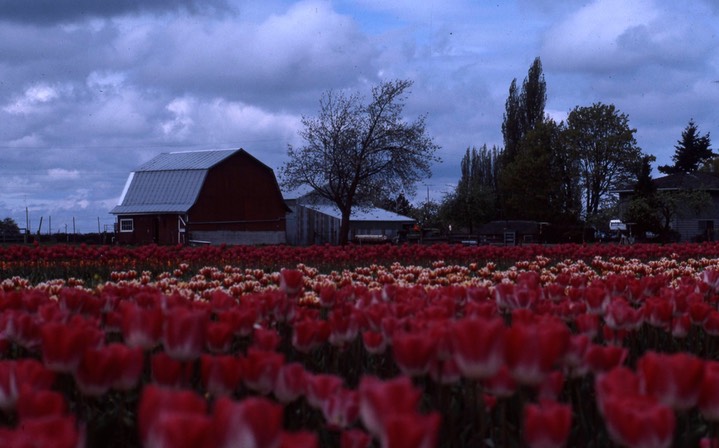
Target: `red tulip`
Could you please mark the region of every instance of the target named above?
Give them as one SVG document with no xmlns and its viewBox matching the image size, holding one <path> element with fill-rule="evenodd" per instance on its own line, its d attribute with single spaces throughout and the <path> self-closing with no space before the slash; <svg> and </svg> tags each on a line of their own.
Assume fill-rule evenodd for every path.
<svg viewBox="0 0 719 448">
<path fill-rule="evenodd" d="M 230 395 L 241 385 L 243 373 L 243 364 L 242 360 L 232 355 L 218 356 L 205 355 L 203 354 L 200 359 L 200 370 L 203 386 L 207 392 L 215 396 Z"/>
<path fill-rule="evenodd" d="M 329 338 L 330 330 L 329 324 L 324 320 L 303 319 L 295 323 L 293 327 L 292 343 L 294 348 L 302 353 L 307 353 L 321 346 Z"/>
<path fill-rule="evenodd" d="M 605 346 L 597 344 L 591 344 L 587 349 L 584 356 L 584 363 L 591 372 L 596 374 L 610 370 L 622 364 L 626 358 L 628 353 L 628 349 L 618 346 L 611 345 Z"/>
<path fill-rule="evenodd" d="M 358 389 L 360 396 L 360 415 L 365 428 L 372 434 L 379 438 L 384 432 L 388 417 L 392 415 L 411 413 L 415 412 L 419 403 L 421 392 L 412 385 L 411 380 L 407 377 L 402 376 L 392 380 L 384 381 L 371 377 L 362 377 Z"/>
<path fill-rule="evenodd" d="M 12 410 L 15 406 L 20 393 L 26 388 L 32 391 L 50 389 L 55 379 L 54 373 L 46 368 L 38 361 L 31 359 L 24 359 L 20 360 L 4 360 L 0 361 L 0 409 L 7 411 Z"/>
<path fill-rule="evenodd" d="M 635 330 L 640 327 L 644 320 L 643 311 L 641 308 L 634 308 L 624 299 L 620 297 L 616 297 L 608 304 L 604 320 L 608 327 L 614 330 Z"/>
<path fill-rule="evenodd" d="M 51 322 L 44 325 L 41 330 L 42 338 L 42 348 L 43 362 L 47 368 L 56 372 L 65 373 L 73 372 L 77 367 L 86 348 L 98 348 L 104 341 L 105 336 L 103 332 L 90 322 L 78 317 L 67 324 Z"/>
<path fill-rule="evenodd" d="M 193 372 L 193 363 L 178 361 L 170 357 L 164 352 L 159 352 L 151 356 L 150 361 L 153 381 L 159 385 L 170 387 L 180 387 L 189 383 L 191 377 Z"/>
<path fill-rule="evenodd" d="M 642 389 L 645 393 L 654 397 L 663 403 L 677 410 L 687 410 L 696 405 L 699 398 L 700 388 L 704 374 L 704 360 L 687 353 L 663 354 L 648 352 L 637 361 L 637 371 Z"/>
<path fill-rule="evenodd" d="M 231 347 L 234 334 L 230 324 L 222 322 L 209 322 L 207 326 L 206 335 L 206 344 L 208 352 L 219 354 L 228 352 Z"/>
<path fill-rule="evenodd" d="M 392 344 L 394 360 L 402 372 L 407 375 L 414 376 L 419 376 L 428 373 L 432 361 L 436 354 L 437 342 L 431 335 L 425 332 L 396 332 L 392 338 Z"/>
<path fill-rule="evenodd" d="M 289 298 L 295 298 L 301 295 L 304 284 L 304 277 L 302 272 L 298 270 L 282 269 L 280 273 L 280 288 Z"/>
<path fill-rule="evenodd" d="M 540 401 L 540 404 L 525 404 L 523 412 L 523 437 L 528 446 L 532 448 L 557 448 L 565 446 L 569 436 L 571 427 L 572 412 L 570 406 L 565 404 L 561 404 L 554 401 Z"/>
<path fill-rule="evenodd" d="M 595 379 L 595 392 L 597 399 L 597 405 L 602 415 L 606 415 L 605 402 L 615 397 L 634 396 L 640 394 L 640 379 L 632 370 L 626 367 L 616 367 L 605 373 L 598 374 Z"/>
<path fill-rule="evenodd" d="M 704 418 L 710 421 L 715 422 L 719 421 L 719 361 L 705 361 L 704 376 L 701 382 L 698 405 L 699 409 Z"/>
<path fill-rule="evenodd" d="M 712 336 L 719 336 L 719 311 L 711 310 L 706 317 L 702 325 L 706 333 Z"/>
<path fill-rule="evenodd" d="M 488 319 L 475 318 L 461 320 L 454 323 L 451 328 L 451 342 L 453 349 L 454 359 L 460 371 L 464 377 L 474 379 L 484 379 L 493 376 L 499 369 L 504 361 L 504 322 L 498 318 Z"/>
<path fill-rule="evenodd" d="M 218 314 L 218 321 L 229 324 L 233 330 L 234 334 L 243 337 L 252 334 L 254 327 L 258 320 L 258 311 L 254 304 L 244 303 L 242 307 L 231 308 L 223 311 Z"/>
<path fill-rule="evenodd" d="M 281 367 L 284 363 L 284 356 L 278 353 L 259 350 L 253 347 L 249 348 L 246 356 L 243 360 L 244 372 L 244 384 L 252 390 L 264 395 L 268 394 L 274 390 L 276 381 Z"/>
<path fill-rule="evenodd" d="M 605 410 L 604 416 L 607 429 L 611 438 L 615 443 L 634 448 L 656 448 L 671 447 L 675 425 L 675 416 L 671 408 L 662 404 L 652 397 L 637 395 L 616 395 L 606 399 L 604 404 Z"/>
<path fill-rule="evenodd" d="M 35 447 L 76 448 L 84 445 L 84 433 L 79 429 L 75 418 L 71 416 L 57 415 L 50 415 L 42 417 L 23 419 L 18 425 L 17 429 L 0 434 L 0 445 L 8 447 Z"/>
<path fill-rule="evenodd" d="M 294 448 L 298 447 L 307 448 L 319 448 L 319 443 L 317 434 L 307 431 L 302 431 L 291 433 L 284 431 L 280 435 L 280 440 L 277 448 Z"/>
<path fill-rule="evenodd" d="M 207 402 L 199 395 L 190 391 L 166 389 L 152 385 L 144 386 L 138 407 L 137 418 L 140 438 L 144 446 L 172 447 L 197 446 L 203 446 L 210 422 L 206 415 L 207 409 Z"/>
<path fill-rule="evenodd" d="M 342 429 L 350 427 L 358 418 L 359 410 L 359 396 L 357 391 L 341 388 L 323 400 L 321 409 L 326 422 L 329 428 L 336 429 Z"/>
<path fill-rule="evenodd" d="M 313 375 L 307 375 L 307 384 L 306 397 L 309 405 L 317 409 L 321 409 L 325 401 L 331 396 L 339 392 L 342 388 L 344 381 L 341 377 L 331 374 L 317 374 Z"/>
<path fill-rule="evenodd" d="M 115 378 L 119 373 L 117 369 L 122 367 L 119 361 L 116 361 L 113 353 L 105 347 L 99 348 L 88 348 L 84 351 L 80 362 L 75 373 L 75 379 L 80 390 L 84 395 L 97 396 L 105 394 L 110 388 Z"/>
<path fill-rule="evenodd" d="M 482 381 L 483 386 L 488 393 L 496 397 L 501 397 L 505 398 L 514 394 L 517 389 L 517 382 L 511 374 L 509 369 L 505 364 L 492 376 Z"/>
<path fill-rule="evenodd" d="M 282 436 L 282 429 L 283 409 L 281 405 L 276 404 L 269 400 L 258 397 L 247 398 L 240 402 L 236 402 L 222 396 L 215 404 L 209 441 L 207 445 L 216 448 L 242 447 L 253 448 L 275 447 L 280 445 Z"/>
<path fill-rule="evenodd" d="M 142 308 L 134 303 L 130 302 L 121 302 L 120 308 L 122 316 L 121 326 L 124 340 L 127 345 L 133 347 L 139 347 L 145 350 L 149 350 L 155 347 L 160 341 L 162 334 L 163 316 L 161 308 Z"/>
<path fill-rule="evenodd" d="M 372 437 L 361 429 L 350 429 L 342 431 L 340 438 L 340 448 L 369 448 L 372 441 Z"/>
<path fill-rule="evenodd" d="M 23 387 L 19 394 L 16 409 L 18 417 L 21 421 L 26 419 L 65 415 L 67 412 L 67 406 L 65 401 L 65 397 L 61 393 L 49 390 L 34 390 L 28 387 Z"/>
<path fill-rule="evenodd" d="M 387 341 L 382 333 L 377 331 L 368 330 L 362 333 L 362 338 L 365 349 L 369 354 L 381 354 L 385 352 L 387 347 Z"/>
<path fill-rule="evenodd" d="M 183 306 L 175 306 L 167 311 L 163 333 L 163 343 L 165 351 L 169 356 L 180 361 L 190 361 L 198 359 L 203 350 L 205 345 L 207 326 L 209 319 L 208 312 L 201 310 L 193 310 Z"/>
<path fill-rule="evenodd" d="M 280 368 L 275 385 L 274 394 L 277 399 L 280 403 L 289 403 L 300 397 L 305 395 L 307 389 L 308 375 L 303 365 L 297 362 L 285 364 Z"/>
<path fill-rule="evenodd" d="M 255 328 L 253 335 L 253 346 L 260 350 L 269 351 L 275 351 L 279 345 L 281 341 L 280 336 L 275 329 L 261 328 Z"/>
<path fill-rule="evenodd" d="M 432 413 L 428 415 L 421 415 L 415 412 L 391 414 L 387 416 L 384 424 L 385 428 L 384 432 L 380 435 L 380 443 L 382 448 L 431 448 L 437 446 L 437 435 L 441 421 L 441 416 L 437 413 Z"/>
<path fill-rule="evenodd" d="M 547 319 L 541 322 L 527 324 L 516 322 L 505 331 L 505 360 L 512 374 L 519 383 L 530 385 L 538 385 L 554 366 L 563 358 L 569 347 L 569 340 L 570 334 L 568 328 L 560 321 Z"/>
</svg>

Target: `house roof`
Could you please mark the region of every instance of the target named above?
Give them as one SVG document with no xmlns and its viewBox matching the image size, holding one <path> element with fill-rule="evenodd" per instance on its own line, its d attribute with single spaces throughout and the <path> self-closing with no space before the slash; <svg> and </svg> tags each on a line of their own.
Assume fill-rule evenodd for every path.
<svg viewBox="0 0 719 448">
<path fill-rule="evenodd" d="M 241 150 L 214 150 L 209 151 L 175 152 L 161 154 L 141 166 L 129 175 L 118 205 L 111 210 L 110 214 L 153 213 L 186 213 L 196 201 L 205 179 L 208 170 L 231 155 Z"/>
<path fill-rule="evenodd" d="M 366 208 L 354 207 L 350 216 L 350 222 L 406 222 L 410 223 L 416 221 L 412 218 L 405 216 L 386 210 L 379 208 Z M 341 213 L 336 206 L 327 204 L 301 204 L 305 207 L 323 214 L 328 215 L 337 219 L 341 219 Z"/>
<path fill-rule="evenodd" d="M 658 190 L 692 189 L 695 190 L 719 190 L 719 176 L 710 173 L 698 172 L 682 173 L 673 174 L 657 178 L 652 181 Z"/>
</svg>

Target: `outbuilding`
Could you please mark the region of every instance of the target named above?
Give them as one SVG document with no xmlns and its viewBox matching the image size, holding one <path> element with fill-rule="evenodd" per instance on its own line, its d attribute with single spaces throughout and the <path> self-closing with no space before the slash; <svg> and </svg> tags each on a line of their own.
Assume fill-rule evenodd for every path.
<svg viewBox="0 0 719 448">
<path fill-rule="evenodd" d="M 243 149 L 173 152 L 160 154 L 130 173 L 117 206 L 110 213 L 116 215 L 116 238 L 119 243 L 132 244 L 156 243 L 161 244 L 285 244 L 286 216 L 288 209 L 284 201 L 273 170 Z"/>
<path fill-rule="evenodd" d="M 287 233 L 287 240 L 289 244 L 301 245 L 324 244 L 339 244 L 339 232 L 341 221 L 341 213 L 335 205 L 315 200 L 307 200 L 307 196 L 302 198 L 286 200 L 291 211 L 288 216 Z M 365 244 L 396 241 L 401 232 L 415 223 L 415 219 L 380 208 L 355 206 L 352 211 L 350 219 L 349 241 L 360 244 Z"/>
</svg>

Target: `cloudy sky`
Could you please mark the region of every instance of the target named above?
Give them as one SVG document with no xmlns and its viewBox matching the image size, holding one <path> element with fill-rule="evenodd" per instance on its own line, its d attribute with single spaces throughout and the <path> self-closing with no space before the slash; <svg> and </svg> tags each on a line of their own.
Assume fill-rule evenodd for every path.
<svg viewBox="0 0 719 448">
<path fill-rule="evenodd" d="M 242 147 L 276 170 L 286 159 L 287 144 L 301 145 L 297 134 L 301 116 L 316 114 L 321 93 L 329 89 L 366 93 L 381 80 L 408 79 L 415 81 L 405 109 L 408 117 L 427 115 L 428 130 L 441 147 L 442 163 L 435 166 L 433 177 L 419 187 L 418 198 L 438 200 L 457 182 L 459 161 L 467 146 L 502 145 L 501 124 L 509 83 L 516 77 L 521 84 L 534 57 L 541 57 L 548 90 L 547 113 L 560 120 L 574 107 L 604 102 L 627 114 L 642 150 L 657 157 L 657 165 L 669 163 L 675 144 L 690 119 L 694 119 L 702 133 L 711 132 L 715 149 L 719 149 L 719 0 L 581 0 L 353 0 L 254 0 L 0 0 L 0 218 L 10 216 L 25 228 L 27 207 L 31 231 L 36 231 L 42 215 L 44 234 L 50 218 L 53 232 L 71 228 L 74 216 L 77 232 L 91 232 L 114 222 L 108 211 L 115 205 L 130 171 L 161 152 Z"/>
</svg>

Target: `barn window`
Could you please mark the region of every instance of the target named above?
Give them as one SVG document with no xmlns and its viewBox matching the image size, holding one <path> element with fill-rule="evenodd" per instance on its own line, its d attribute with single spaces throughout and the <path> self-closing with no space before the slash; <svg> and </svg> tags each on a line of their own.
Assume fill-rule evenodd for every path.
<svg viewBox="0 0 719 448">
<path fill-rule="evenodd" d="M 134 230 L 134 224 L 133 219 L 120 219 L 120 232 L 133 232 Z"/>
</svg>

